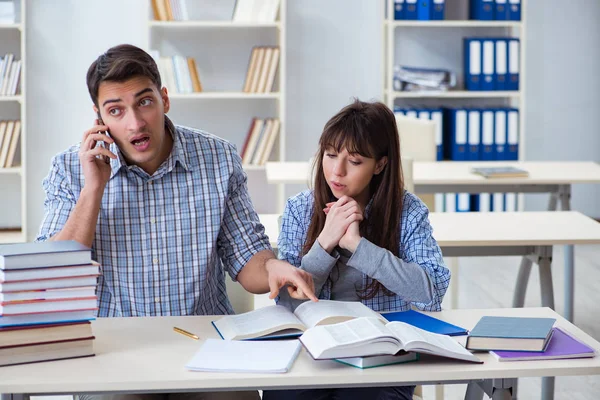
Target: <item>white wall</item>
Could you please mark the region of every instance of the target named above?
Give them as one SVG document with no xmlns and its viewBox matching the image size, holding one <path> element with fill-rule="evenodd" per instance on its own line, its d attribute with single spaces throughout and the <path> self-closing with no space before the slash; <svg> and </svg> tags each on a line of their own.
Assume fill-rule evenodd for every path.
<svg viewBox="0 0 600 400">
<path fill-rule="evenodd" d="M 147 0 L 27 0 L 28 146 L 28 226 L 30 239 L 36 232 L 43 213 L 43 193 L 41 182 L 48 171 L 51 156 L 77 142 L 94 118 L 85 83 L 85 74 L 88 66 L 100 53 L 115 44 L 127 42 L 145 47 L 147 43 L 146 9 Z M 382 98 L 382 3 L 374 0 L 288 0 L 287 29 L 287 132 L 288 160 L 304 160 L 313 155 L 324 122 L 355 96 L 366 100 Z M 527 63 L 527 159 L 591 160 L 600 161 L 600 136 L 598 132 L 598 110 L 600 106 L 600 49 L 595 42 L 600 35 L 600 2 L 593 0 L 570 2 L 559 0 L 528 0 Z M 573 207 L 596 217 L 600 216 L 600 186 L 575 187 Z M 528 208 L 545 207 L 546 197 L 538 199 L 534 196 L 527 201 Z M 224 109 L 222 118 L 229 118 Z M 290 193 L 302 188 L 290 188 Z"/>
</svg>

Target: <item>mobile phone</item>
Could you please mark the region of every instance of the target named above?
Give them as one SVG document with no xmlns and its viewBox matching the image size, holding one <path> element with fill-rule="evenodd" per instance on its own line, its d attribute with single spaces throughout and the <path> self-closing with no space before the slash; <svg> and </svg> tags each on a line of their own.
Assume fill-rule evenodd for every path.
<svg viewBox="0 0 600 400">
<path fill-rule="evenodd" d="M 98 123 L 101 125 L 105 125 L 101 117 L 99 111 L 97 114 Z M 104 156 L 98 156 L 99 158 L 102 157 L 104 160 L 106 164 L 110 164 L 110 159 L 108 156 L 102 155 Z M 106 149 L 108 148 L 108 147 L 105 142 L 101 141 L 96 145 L 99 145 Z M 107 131 L 100 131 L 97 133 L 103 134 L 109 136 L 109 132 Z"/>
</svg>

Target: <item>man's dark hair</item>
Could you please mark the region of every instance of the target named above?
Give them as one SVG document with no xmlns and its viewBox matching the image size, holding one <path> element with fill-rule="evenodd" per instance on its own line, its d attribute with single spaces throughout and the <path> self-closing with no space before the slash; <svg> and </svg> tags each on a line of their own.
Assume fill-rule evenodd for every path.
<svg viewBox="0 0 600 400">
<path fill-rule="evenodd" d="M 149 78 L 157 87 L 160 90 L 162 86 L 159 72 L 155 61 L 147 52 L 135 46 L 127 44 L 121 44 L 108 49 L 105 53 L 99 56 L 90 66 L 87 73 L 87 84 L 89 93 L 95 105 L 98 106 L 98 92 L 100 84 L 105 81 L 123 82 L 135 77 L 141 76 Z"/>
</svg>

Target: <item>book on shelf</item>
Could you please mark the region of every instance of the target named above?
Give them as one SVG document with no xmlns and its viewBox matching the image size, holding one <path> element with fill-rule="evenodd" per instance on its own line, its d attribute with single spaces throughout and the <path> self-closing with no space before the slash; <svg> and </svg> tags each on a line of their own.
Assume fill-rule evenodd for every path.
<svg viewBox="0 0 600 400">
<path fill-rule="evenodd" d="M 256 310 L 241 314 L 224 316 L 212 323 L 221 337 L 226 340 L 269 339 L 298 337 L 307 329 L 319 325 L 332 324 L 360 317 L 380 318 L 383 322 L 387 322 L 383 317 L 360 302 L 352 302 L 325 300 L 320 300 L 316 302 L 307 301 L 298 306 L 293 313 L 282 305 L 275 305 L 261 308 Z"/>
<path fill-rule="evenodd" d="M 280 4 L 280 0 L 236 0 L 233 13 L 232 20 L 234 22 L 270 23 L 276 20 Z"/>
<path fill-rule="evenodd" d="M 535 351 L 540 352 L 545 349 L 553 332 L 553 326 L 556 320 L 552 318 L 507 317 L 488 316 L 483 316 L 471 331 L 467 339 L 466 347 L 471 350 L 486 350 Z"/>
<path fill-rule="evenodd" d="M 335 361 L 358 368 L 364 369 L 396 364 L 418 361 L 418 353 L 402 351 L 394 355 L 382 355 L 359 357 L 337 358 Z"/>
<path fill-rule="evenodd" d="M 482 363 L 479 359 L 461 345 L 453 337 L 428 332 L 405 323 L 396 321 L 386 323 L 381 319 L 366 317 L 362 317 L 331 325 L 315 326 L 306 330 L 299 339 L 313 359 L 317 360 L 372 356 L 377 355 L 394 355 L 402 351 L 427 354 L 471 362 Z"/>
<path fill-rule="evenodd" d="M 454 325 L 431 316 L 414 310 L 410 310 L 404 311 L 383 313 L 382 316 L 390 322 L 397 321 L 403 322 L 429 332 L 451 336 L 457 336 L 466 335 L 470 332 L 467 329 Z"/>
<path fill-rule="evenodd" d="M 280 57 L 280 48 L 275 46 L 255 46 L 252 50 L 249 60 L 246 77 L 242 91 L 245 93 L 269 93 L 273 91 L 277 71 Z"/>
<path fill-rule="evenodd" d="M 44 361 L 49 361 L 94 356 L 93 344 L 94 338 L 92 335 L 91 337 L 45 343 L 36 343 L 19 346 L 12 346 L 0 348 L 0 366 L 14 365 Z"/>
<path fill-rule="evenodd" d="M 0 246 L 0 269 L 5 271 L 12 270 L 50 267 L 76 265 L 91 264 L 91 249 L 75 241 L 56 241 L 34 242 L 6 245 Z"/>
<path fill-rule="evenodd" d="M 579 358 L 590 358 L 595 356 L 595 350 L 560 328 L 555 327 L 548 344 L 544 352 L 521 351 L 493 351 L 489 352 L 500 362 L 511 361 L 545 360 Z"/>
<path fill-rule="evenodd" d="M 48 343 L 58 341 L 71 340 L 90 337 L 92 334 L 91 322 L 87 321 L 78 322 L 59 324 L 36 325 L 4 327 L 0 329 L 0 348 L 11 346 L 19 346 L 38 343 Z"/>
<path fill-rule="evenodd" d="M 22 61 L 16 59 L 13 53 L 7 53 L 4 57 L 0 59 L 0 96 L 13 96 L 17 94 L 21 77 Z"/>
<path fill-rule="evenodd" d="M 10 133 L 7 126 L 6 134 L 2 149 L 0 149 L 1 156 L 0 157 L 0 167 L 8 168 L 13 167 L 18 165 L 16 157 L 17 153 L 17 147 L 19 143 L 21 131 L 21 120 L 14 121 L 11 132 Z M 7 149 L 5 155 L 4 151 L 5 146 Z"/>
<path fill-rule="evenodd" d="M 284 373 L 289 371 L 301 348 L 300 343 L 296 340 L 268 341 L 253 341 L 247 342 L 206 339 L 200 348 L 186 365 L 186 369 L 193 371 L 255 373 Z"/>
<path fill-rule="evenodd" d="M 471 169 L 474 174 L 480 175 L 486 178 L 503 178 L 524 177 L 528 177 L 529 175 L 528 171 L 518 168 L 510 166 L 499 166 L 495 167 L 475 167 Z"/>
<path fill-rule="evenodd" d="M 280 130 L 280 120 L 271 118 L 265 119 L 253 118 L 249 127 L 240 156 L 244 165 L 265 165 L 271 154 Z"/>
<path fill-rule="evenodd" d="M 158 21 L 185 21 L 189 20 L 189 17 L 187 5 L 187 0 L 151 0 L 151 3 L 153 14 L 154 19 Z"/>
<path fill-rule="evenodd" d="M 185 94 L 202 92 L 203 90 L 197 65 L 195 59 L 191 57 L 184 57 L 179 55 L 171 56 L 160 56 L 157 51 L 150 51 L 157 64 L 163 85 L 168 89 L 169 93 L 176 94 Z"/>
</svg>

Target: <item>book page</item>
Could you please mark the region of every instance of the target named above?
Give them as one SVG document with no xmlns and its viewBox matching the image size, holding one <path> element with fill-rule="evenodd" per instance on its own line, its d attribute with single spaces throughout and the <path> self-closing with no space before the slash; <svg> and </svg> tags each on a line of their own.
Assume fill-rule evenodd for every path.
<svg viewBox="0 0 600 400">
<path fill-rule="evenodd" d="M 378 318 L 357 318 L 337 324 L 317 326 L 309 329 L 301 336 L 300 340 L 314 358 L 327 358 L 352 357 L 375 354 L 394 354 L 398 350 L 398 341 Z"/>
<path fill-rule="evenodd" d="M 307 301 L 297 307 L 294 313 L 303 324 L 308 328 L 320 325 L 332 324 L 342 322 L 359 317 L 376 318 L 381 319 L 384 323 L 387 322 L 383 317 L 360 302 L 324 300 L 320 300 L 316 302 Z"/>
<path fill-rule="evenodd" d="M 448 336 L 429 332 L 402 322 L 389 322 L 386 326 L 400 341 L 404 350 L 425 353 L 476 362 L 481 362 L 478 358 L 474 356 L 454 339 Z"/>
<path fill-rule="evenodd" d="M 285 307 L 277 305 L 273 305 L 245 313 L 236 315 L 227 315 L 213 323 L 225 340 L 240 340 L 258 337 L 286 329 L 294 328 L 303 331 L 304 327 L 299 319 Z"/>
</svg>

